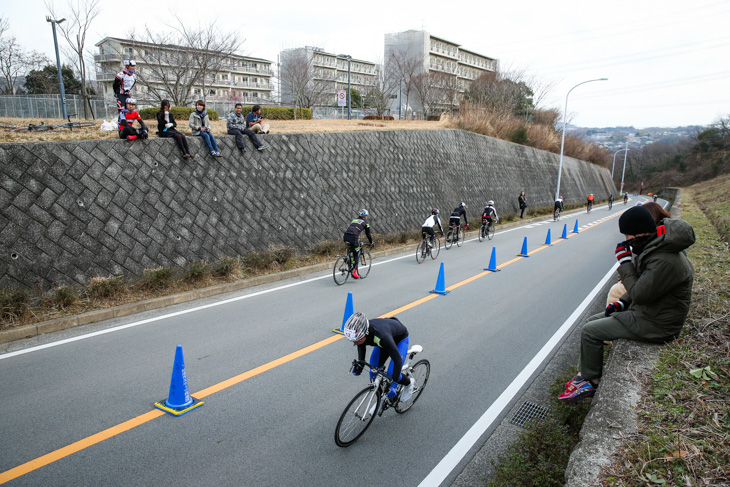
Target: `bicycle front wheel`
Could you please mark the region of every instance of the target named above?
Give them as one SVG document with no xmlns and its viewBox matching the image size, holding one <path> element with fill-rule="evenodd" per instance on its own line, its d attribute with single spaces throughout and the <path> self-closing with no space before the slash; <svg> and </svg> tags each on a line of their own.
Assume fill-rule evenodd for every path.
<svg viewBox="0 0 730 487">
<path fill-rule="evenodd" d="M 97 125 L 93 122 L 71 122 L 65 125 L 64 124 L 64 128 L 68 128 L 72 130 L 75 129 L 90 127 L 96 126 Z"/>
<path fill-rule="evenodd" d="M 448 250 L 449 250 L 453 244 L 453 232 L 450 228 L 447 232 L 444 245 L 447 251 Z"/>
<path fill-rule="evenodd" d="M 461 247 L 463 243 L 465 232 L 463 231 L 457 230 L 456 235 L 456 243 L 457 247 Z"/>
<path fill-rule="evenodd" d="M 437 237 L 435 237 L 433 243 L 430 253 L 432 260 L 435 260 L 438 256 L 440 252 L 440 239 Z"/>
<path fill-rule="evenodd" d="M 485 225 L 482 225 L 479 231 L 479 242 L 482 242 L 485 238 L 486 234 L 485 229 L 486 231 Z"/>
<path fill-rule="evenodd" d="M 411 397 L 406 401 L 399 401 L 394 408 L 397 413 L 401 414 L 409 410 L 413 406 L 420 396 L 426 386 L 430 373 L 430 362 L 424 359 L 417 362 L 411 369 L 409 376 L 415 380 L 415 388 Z"/>
<path fill-rule="evenodd" d="M 7 122 L 0 121 L 0 129 L 8 129 L 8 130 L 17 128 L 17 126 L 11 123 Z"/>
<path fill-rule="evenodd" d="M 489 240 L 492 240 L 494 236 L 495 232 L 495 225 L 493 224 L 489 226 L 488 225 L 486 232 L 487 232 L 487 236 Z"/>
<path fill-rule="evenodd" d="M 371 254 L 367 251 L 362 251 L 359 259 L 358 268 L 358 273 L 361 279 L 365 279 L 368 275 L 370 271 L 372 263 Z"/>
<path fill-rule="evenodd" d="M 333 273 L 333 278 L 337 285 L 341 285 L 345 283 L 348 278 L 350 274 L 349 266 L 348 264 L 349 256 L 345 255 L 338 258 L 334 266 Z"/>
<path fill-rule="evenodd" d="M 416 258 L 416 259 L 419 265 L 420 264 L 424 262 L 428 252 L 427 243 L 425 239 L 421 241 L 417 247 Z"/>
<path fill-rule="evenodd" d="M 381 398 L 374 386 L 372 385 L 361 391 L 352 399 L 343 412 L 337 424 L 335 432 L 335 441 L 338 446 L 343 447 L 347 447 L 359 439 L 369 427 L 377 413 Z"/>
</svg>

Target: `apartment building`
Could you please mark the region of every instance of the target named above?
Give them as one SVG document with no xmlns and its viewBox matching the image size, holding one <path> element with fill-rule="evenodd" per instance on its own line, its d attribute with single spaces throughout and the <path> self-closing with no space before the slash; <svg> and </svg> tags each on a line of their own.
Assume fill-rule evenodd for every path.
<svg viewBox="0 0 730 487">
<path fill-rule="evenodd" d="M 463 48 L 459 44 L 433 35 L 426 31 L 410 30 L 402 32 L 385 34 L 384 51 L 386 67 L 390 70 L 397 70 L 393 63 L 406 66 L 402 71 L 407 71 L 407 65 L 411 64 L 410 75 L 416 76 L 423 74 L 434 75 L 433 87 L 430 91 L 432 109 L 446 109 L 453 106 L 456 98 L 464 92 L 472 81 L 484 73 L 497 71 L 498 60 Z M 398 114 L 399 108 L 404 116 L 406 111 L 422 115 L 424 104 L 417 93 L 404 94 L 401 86 L 396 92 L 391 108 L 392 114 Z M 403 77 L 405 73 L 399 73 L 396 78 Z"/>
<path fill-rule="evenodd" d="M 123 68 L 122 63 L 123 59 L 133 59 L 137 62 L 136 69 L 138 81 L 134 88 L 134 95 L 142 104 L 149 105 L 157 104 L 160 98 L 173 98 L 171 91 L 175 80 L 171 78 L 176 69 L 180 70 L 184 58 L 181 54 L 195 55 L 194 51 L 181 46 L 155 44 L 111 37 L 106 37 L 95 44 L 99 51 L 94 55 L 97 81 L 101 83 L 104 96 L 113 96 L 112 84 L 117 73 Z M 204 97 L 206 100 L 224 102 L 240 102 L 246 104 L 273 104 L 274 85 L 272 79 L 271 61 L 247 56 L 229 55 L 212 63 L 213 67 L 207 74 L 204 87 L 202 82 L 191 84 L 189 93 L 185 98 L 192 100 Z"/>
<path fill-rule="evenodd" d="M 348 84 L 348 62 L 349 64 L 350 87 L 357 90 L 364 97 L 375 83 L 377 72 L 377 65 L 372 62 L 352 58 L 348 56 L 329 53 L 320 48 L 308 46 L 280 51 L 280 58 L 281 66 L 280 70 L 281 98 L 282 104 L 293 104 L 294 93 L 304 94 L 311 106 L 332 107 L 337 107 L 337 93 L 341 90 L 347 90 Z"/>
</svg>

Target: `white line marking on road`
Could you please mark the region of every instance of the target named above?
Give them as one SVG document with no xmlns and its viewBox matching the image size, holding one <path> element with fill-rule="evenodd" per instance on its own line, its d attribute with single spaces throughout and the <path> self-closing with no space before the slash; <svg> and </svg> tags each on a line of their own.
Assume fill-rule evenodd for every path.
<svg viewBox="0 0 730 487">
<path fill-rule="evenodd" d="M 589 305 L 608 280 L 612 277 L 618 266 L 616 262 L 608 272 L 567 319 L 549 340 L 498 398 L 424 479 L 417 487 L 436 487 L 440 485 L 509 404 L 546 358 L 552 355 L 553 350 L 559 342 L 572 328 L 574 323 Z"/>
</svg>

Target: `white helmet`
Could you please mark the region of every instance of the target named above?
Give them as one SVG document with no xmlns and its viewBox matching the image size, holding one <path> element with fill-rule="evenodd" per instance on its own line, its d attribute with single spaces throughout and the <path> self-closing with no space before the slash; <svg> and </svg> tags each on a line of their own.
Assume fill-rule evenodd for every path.
<svg viewBox="0 0 730 487">
<path fill-rule="evenodd" d="M 460 207 L 464 208 L 468 207 L 467 206 L 465 202 L 461 202 L 460 205 Z"/>
<path fill-rule="evenodd" d="M 488 206 L 492 206 L 494 205 L 494 201 L 493 200 L 489 200 L 487 204 Z"/>
<path fill-rule="evenodd" d="M 369 214 L 368 210 L 364 209 L 361 209 L 358 213 L 358 215 L 362 218 L 367 217 Z"/>
<path fill-rule="evenodd" d="M 361 339 L 367 335 L 369 323 L 365 316 L 362 312 L 358 311 L 349 317 L 344 325 L 343 329 L 345 337 L 349 340 L 355 342 Z"/>
<path fill-rule="evenodd" d="M 125 59 L 123 62 L 124 66 L 136 66 L 136 64 L 135 60 L 129 59 Z"/>
<path fill-rule="evenodd" d="M 130 104 L 135 105 L 137 104 L 136 99 L 130 97 L 126 99 L 125 104 Z"/>
</svg>

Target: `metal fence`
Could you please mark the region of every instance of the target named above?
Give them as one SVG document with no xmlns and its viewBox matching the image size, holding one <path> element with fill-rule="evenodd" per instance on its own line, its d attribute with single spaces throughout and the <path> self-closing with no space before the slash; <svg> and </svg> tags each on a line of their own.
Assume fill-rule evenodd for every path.
<svg viewBox="0 0 730 487">
<path fill-rule="evenodd" d="M 22 95 L 0 96 L 0 117 L 46 119 L 63 119 L 62 103 L 60 95 L 49 95 Z M 101 97 L 91 97 L 91 105 L 96 119 L 113 119 L 117 117 L 116 101 L 112 99 L 105 99 Z M 84 113 L 83 106 L 83 99 L 77 95 L 66 95 L 67 113 L 75 118 L 82 118 Z"/>
</svg>

